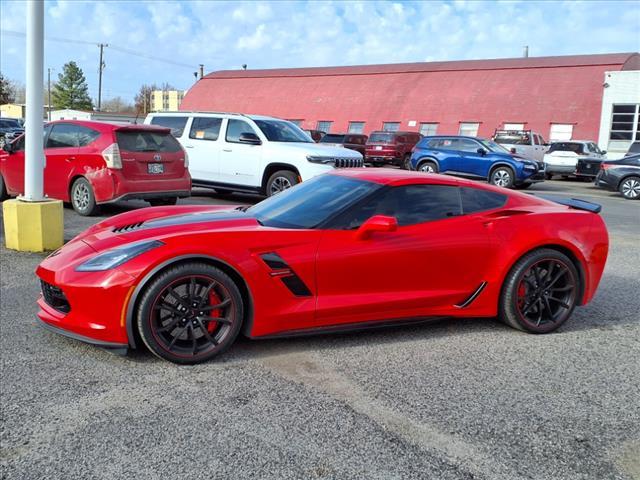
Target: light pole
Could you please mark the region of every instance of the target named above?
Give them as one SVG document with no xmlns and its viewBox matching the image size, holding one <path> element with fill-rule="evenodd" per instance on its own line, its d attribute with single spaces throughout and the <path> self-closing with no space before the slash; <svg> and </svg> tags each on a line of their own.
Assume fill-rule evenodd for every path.
<svg viewBox="0 0 640 480">
<path fill-rule="evenodd" d="M 105 65 L 103 61 L 103 51 L 104 47 L 108 47 L 108 44 L 104 44 L 100 43 L 98 45 L 100 49 L 99 68 L 99 76 L 98 97 L 98 101 L 97 110 L 101 112 L 101 98 L 102 80 L 102 76 Z"/>
</svg>

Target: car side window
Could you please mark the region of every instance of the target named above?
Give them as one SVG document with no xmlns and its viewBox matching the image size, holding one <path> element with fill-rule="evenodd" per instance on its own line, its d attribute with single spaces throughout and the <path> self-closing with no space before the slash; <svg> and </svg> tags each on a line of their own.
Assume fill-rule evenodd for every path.
<svg viewBox="0 0 640 480">
<path fill-rule="evenodd" d="M 459 139 L 458 142 L 458 150 L 465 152 L 476 153 L 479 148 L 481 148 L 481 145 L 476 142 L 472 140 L 466 139 Z"/>
<path fill-rule="evenodd" d="M 461 187 L 460 191 L 462 203 L 463 214 L 467 214 L 489 210 L 502 207 L 506 202 L 507 196 L 503 194 L 475 188 L 467 187 Z"/>
<path fill-rule="evenodd" d="M 46 148 L 64 148 L 79 147 L 79 126 L 62 123 L 53 125 L 46 144 Z"/>
<path fill-rule="evenodd" d="M 82 147 L 90 144 L 94 141 L 100 136 L 100 132 L 87 127 L 77 126 L 78 138 L 78 146 Z"/>
<path fill-rule="evenodd" d="M 214 141 L 218 139 L 222 122 L 222 118 L 199 117 L 195 117 L 192 122 L 189 134 L 189 139 L 194 139 Z"/>
<path fill-rule="evenodd" d="M 374 197 L 366 200 L 359 205 L 343 214 L 336 220 L 335 224 L 337 229 L 358 229 L 366 220 L 375 215 L 382 215 L 395 217 L 400 226 L 405 226 L 439 220 L 462 214 L 459 191 L 457 187 L 440 185 L 408 185 L 406 186 L 392 187 L 374 195 Z"/>
<path fill-rule="evenodd" d="M 244 133 L 251 133 L 255 134 L 255 132 L 251 126 L 246 122 L 242 120 L 234 119 L 229 119 L 227 124 L 226 141 L 233 143 L 239 143 L 240 136 Z"/>
<path fill-rule="evenodd" d="M 168 116 L 156 116 L 152 118 L 150 123 L 153 125 L 157 125 L 170 128 L 172 135 L 177 138 L 181 137 L 184 131 L 187 121 L 188 117 Z"/>
</svg>

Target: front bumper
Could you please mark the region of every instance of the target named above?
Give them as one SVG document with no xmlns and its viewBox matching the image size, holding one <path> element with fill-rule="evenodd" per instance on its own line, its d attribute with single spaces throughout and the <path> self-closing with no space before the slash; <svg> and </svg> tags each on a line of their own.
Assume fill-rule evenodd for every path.
<svg viewBox="0 0 640 480">
<path fill-rule="evenodd" d="M 103 341 L 80 335 L 48 323 L 40 318 L 38 318 L 39 322 L 37 323 L 44 329 L 63 336 L 108 350 L 113 353 L 125 356 L 129 348 L 128 344 Z"/>
<path fill-rule="evenodd" d="M 546 171 L 542 170 L 535 173 L 530 176 L 519 182 L 516 183 L 520 184 L 530 184 L 542 182 L 545 180 L 545 172 Z"/>
</svg>

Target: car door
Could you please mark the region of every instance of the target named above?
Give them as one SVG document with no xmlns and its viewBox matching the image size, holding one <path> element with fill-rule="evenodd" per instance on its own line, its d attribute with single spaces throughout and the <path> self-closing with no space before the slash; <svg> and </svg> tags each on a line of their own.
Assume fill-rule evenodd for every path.
<svg viewBox="0 0 640 480">
<path fill-rule="evenodd" d="M 188 133 L 184 134 L 182 142 L 189 157 L 189 171 L 194 182 L 200 181 L 209 182 L 217 182 L 221 181 L 220 172 L 220 157 L 222 146 L 220 135 L 223 125 L 223 117 L 195 116 L 191 118 L 191 123 L 187 125 Z"/>
<path fill-rule="evenodd" d="M 495 254 L 495 246 L 486 227 L 480 219 L 461 215 L 460 190 L 455 186 L 433 185 L 408 185 L 389 188 L 338 218 L 331 229 L 326 230 L 319 244 L 317 256 L 317 286 L 318 292 L 316 326 L 422 316 L 443 315 L 455 309 L 454 305 L 464 302 L 479 288 Z M 365 239 L 359 238 L 355 229 L 373 215 L 395 216 L 399 229 L 389 232 L 375 232 Z"/>
<path fill-rule="evenodd" d="M 238 185 L 255 186 L 260 186 L 262 180 L 261 175 L 261 163 L 262 159 L 263 145 L 246 144 L 240 142 L 240 136 L 244 133 L 253 134 L 260 137 L 253 127 L 246 120 L 236 119 L 228 119 L 226 131 L 222 144 L 222 150 L 220 160 L 220 177 L 225 183 Z"/>
<path fill-rule="evenodd" d="M 452 138 L 436 138 L 429 141 L 428 146 L 431 151 L 430 153 L 435 157 L 438 162 L 439 170 L 440 173 L 455 172 L 460 168 L 461 158 L 461 154 L 458 148 L 458 139 Z"/>
<path fill-rule="evenodd" d="M 78 161 L 80 130 L 80 126 L 69 123 L 56 123 L 52 125 L 45 146 L 45 152 L 46 162 L 44 172 L 44 193 L 51 198 L 64 199 L 68 198 L 67 192 L 68 184 L 71 172 L 75 167 L 76 162 Z"/>
<path fill-rule="evenodd" d="M 490 153 L 487 147 L 474 140 L 465 138 L 460 138 L 458 142 L 461 158 L 458 171 L 464 174 L 486 178 L 488 175 L 491 164 Z M 486 153 L 479 153 L 480 150 Z"/>
<path fill-rule="evenodd" d="M 3 162 L 2 169 L 2 173 L 7 189 L 12 195 L 23 194 L 24 190 L 25 160 L 25 135 L 22 135 L 13 142 L 14 149 L 13 153 L 0 156 Z M 44 127 L 43 134 L 43 147 L 46 142 L 47 136 L 50 132 L 51 126 L 49 125 Z"/>
</svg>

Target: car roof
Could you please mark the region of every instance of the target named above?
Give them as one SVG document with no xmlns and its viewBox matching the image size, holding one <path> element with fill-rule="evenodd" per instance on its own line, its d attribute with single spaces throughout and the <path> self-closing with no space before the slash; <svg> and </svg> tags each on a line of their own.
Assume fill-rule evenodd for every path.
<svg viewBox="0 0 640 480">
<path fill-rule="evenodd" d="M 486 138 L 469 136 L 455 135 L 434 135 L 432 136 L 426 136 L 422 139 L 432 139 L 445 138 L 443 139 L 450 138 L 470 139 L 473 140 L 486 140 Z"/>
<path fill-rule="evenodd" d="M 248 114 L 233 112 L 200 111 L 175 111 L 171 112 L 153 112 L 148 114 L 147 116 L 158 117 L 167 116 L 165 117 L 180 116 L 201 115 L 205 116 L 209 115 L 216 116 L 242 117 L 249 118 L 253 120 L 284 120 L 279 118 L 264 115 Z"/>
<path fill-rule="evenodd" d="M 378 133 L 391 134 L 402 135 L 411 134 L 415 134 L 420 135 L 420 133 L 419 132 L 411 131 L 390 131 L 380 130 L 376 130 L 369 133 L 371 134 Z"/>
<path fill-rule="evenodd" d="M 96 121 L 82 120 L 62 119 L 49 122 L 45 125 L 53 125 L 61 123 L 78 125 L 99 130 L 133 130 L 140 131 L 138 130 L 157 131 L 171 131 L 168 127 L 153 125 L 148 125 L 140 123 L 139 124 L 135 124 L 123 122 L 114 122 Z"/>
</svg>

